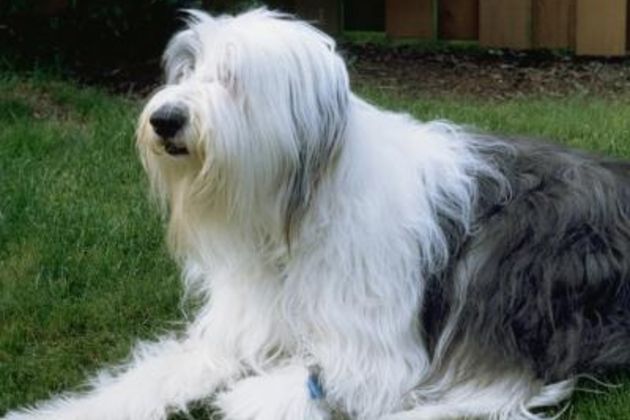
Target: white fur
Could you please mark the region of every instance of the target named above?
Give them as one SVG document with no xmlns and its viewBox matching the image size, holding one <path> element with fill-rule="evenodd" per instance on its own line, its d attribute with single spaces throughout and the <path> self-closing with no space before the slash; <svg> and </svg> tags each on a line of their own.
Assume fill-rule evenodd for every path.
<svg viewBox="0 0 630 420">
<path fill-rule="evenodd" d="M 169 241 L 174 255 L 182 265 L 188 293 L 201 296 L 205 303 L 184 336 L 139 345 L 130 364 L 100 375 L 86 391 L 41 404 L 29 411 L 9 413 L 6 419 L 164 419 L 170 411 L 184 410 L 190 402 L 216 397 L 216 405 L 232 420 L 323 420 L 329 417 L 329 406 L 355 419 L 423 419 L 475 416 L 515 417 L 526 412 L 529 402 L 553 404 L 567 397 L 566 387 L 548 388 L 516 372 L 496 373 L 487 384 L 468 382 L 455 387 L 447 380 L 425 383 L 433 369 L 420 335 L 419 317 L 425 277 L 448 263 L 447 241 L 437 219 L 444 213 L 468 230 L 476 194 L 475 177 L 481 174 L 502 180 L 479 154 L 481 146 L 458 128 L 442 122 L 422 124 L 407 116 L 378 110 L 350 93 L 346 69 L 331 39 L 308 25 L 265 10 L 255 10 L 236 17 L 214 18 L 198 12 L 191 14 L 190 28 L 175 36 L 164 56 L 168 83 L 148 103 L 139 121 L 138 147 L 154 191 L 169 216 Z M 191 152 L 186 156 L 168 156 L 147 120 L 158 107 L 172 103 L 184 104 L 190 112 L 190 121 L 175 140 Z M 314 402 L 308 398 L 306 365 L 318 364 L 327 400 Z"/>
<path fill-rule="evenodd" d="M 242 420 L 288 420 L 299 419 L 328 420 L 330 416 L 323 403 L 311 400 L 306 386 L 308 371 L 302 364 L 281 367 L 269 372 L 243 379 L 235 383 L 229 390 L 218 395 L 216 405 L 227 419 Z"/>
</svg>

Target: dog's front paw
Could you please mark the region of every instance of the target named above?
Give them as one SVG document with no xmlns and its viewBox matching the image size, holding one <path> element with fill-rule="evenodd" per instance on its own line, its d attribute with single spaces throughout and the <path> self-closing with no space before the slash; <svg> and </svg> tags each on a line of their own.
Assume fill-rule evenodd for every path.
<svg viewBox="0 0 630 420">
<path fill-rule="evenodd" d="M 268 374 L 246 378 L 237 382 L 227 391 L 218 395 L 216 401 L 216 405 L 222 412 L 227 420 L 328 420 L 330 416 L 320 400 L 313 400 L 308 387 L 308 370 L 300 366 L 290 366 Z"/>
<path fill-rule="evenodd" d="M 0 418 L 2 420 L 43 420 L 43 418 L 39 417 L 39 416 L 27 413 L 28 412 L 10 411 L 12 412 L 5 413 L 5 415 L 4 416 Z"/>
</svg>

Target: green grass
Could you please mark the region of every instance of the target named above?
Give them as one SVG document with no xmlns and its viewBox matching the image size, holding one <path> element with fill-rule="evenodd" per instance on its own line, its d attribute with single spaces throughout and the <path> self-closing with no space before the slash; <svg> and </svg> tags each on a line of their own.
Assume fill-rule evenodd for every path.
<svg viewBox="0 0 630 420">
<path fill-rule="evenodd" d="M 353 31 L 345 31 L 340 35 L 340 40 L 346 42 L 356 45 L 361 45 L 372 44 L 384 48 L 389 48 L 402 47 L 425 52 L 461 52 L 478 53 L 487 52 L 487 49 L 480 47 L 478 41 L 458 40 L 443 40 L 431 39 L 409 38 L 395 39 L 388 37 L 385 32 L 373 31 Z"/>
<path fill-rule="evenodd" d="M 133 138 L 134 122 L 141 104 L 136 100 L 110 96 L 97 90 L 81 88 L 44 77 L 22 79 L 0 73 L 0 412 L 75 386 L 100 365 L 122 360 L 137 337 L 150 337 L 173 328 L 171 321 L 181 319 L 180 294 L 177 271 L 164 249 L 162 224 L 146 194 L 146 183 L 136 157 Z M 445 98 L 414 99 L 363 86 L 359 92 L 386 108 L 406 111 L 423 120 L 441 118 L 475 126 L 488 131 L 544 137 L 608 154 L 630 157 L 630 105 L 619 101 L 574 96 L 566 99 L 528 98 L 499 102 Z M 585 420 L 626 419 L 630 410 L 630 389 L 626 386 L 598 395 L 578 392 L 566 418 Z M 608 379 L 629 384 L 623 377 Z M 583 387 L 594 387 L 586 381 Z"/>
<path fill-rule="evenodd" d="M 123 358 L 128 352 L 134 336 L 149 336 L 168 325 L 166 320 L 178 318 L 178 276 L 163 247 L 161 223 L 147 197 L 140 166 L 135 157 L 133 131 L 139 103 L 106 95 L 93 89 L 79 89 L 68 84 L 35 79 L 24 81 L 4 75 L 0 77 L 0 414 L 7 408 L 45 397 L 51 391 L 60 391 L 78 383 L 97 366 Z"/>
</svg>

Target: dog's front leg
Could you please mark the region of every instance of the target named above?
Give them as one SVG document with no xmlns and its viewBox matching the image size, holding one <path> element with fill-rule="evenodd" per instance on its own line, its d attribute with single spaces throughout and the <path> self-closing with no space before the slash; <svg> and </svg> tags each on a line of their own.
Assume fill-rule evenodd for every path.
<svg viewBox="0 0 630 420">
<path fill-rule="evenodd" d="M 137 346 L 130 363 L 124 366 L 102 372 L 91 382 L 88 392 L 64 395 L 26 410 L 17 411 L 8 413 L 4 420 L 32 420 L 36 419 L 57 420 L 148 420 L 165 419 L 169 413 L 185 409 L 190 402 L 210 397 L 216 389 L 238 373 L 239 365 L 235 359 L 222 355 L 206 342 L 196 338 L 178 339 L 167 338 L 151 343 L 142 343 Z"/>
<path fill-rule="evenodd" d="M 277 368 L 269 372 L 239 380 L 225 392 L 219 394 L 216 400 L 216 405 L 225 416 L 225 420 L 325 420 L 331 418 L 324 401 L 317 380 L 302 363 L 296 363 Z"/>
</svg>

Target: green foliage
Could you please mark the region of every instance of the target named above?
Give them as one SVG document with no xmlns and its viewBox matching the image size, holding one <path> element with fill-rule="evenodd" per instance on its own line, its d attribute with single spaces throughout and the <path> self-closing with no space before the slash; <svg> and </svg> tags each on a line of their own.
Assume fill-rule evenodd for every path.
<svg viewBox="0 0 630 420">
<path fill-rule="evenodd" d="M 157 61 L 170 37 L 183 23 L 181 10 L 189 8 L 205 8 L 214 13 L 234 13 L 268 4 L 272 7 L 282 6 L 283 0 L 265 2 L 258 0 L 112 0 L 105 1 L 92 0 L 10 0 L 0 2 L 0 69 L 44 67 L 77 74 L 113 71 L 137 67 L 149 60 Z"/>
<path fill-rule="evenodd" d="M 178 0 L 115 0 L 104 2 L 94 0 L 59 2 L 52 1 L 45 2 L 34 0 L 14 0 L 1 3 L 0 14 L 3 18 L 5 36 L 0 36 L 0 49 L 26 64 L 32 64 L 66 66 L 104 66 L 115 69 L 117 65 L 139 62 L 154 57 L 158 57 L 166 41 L 178 25 L 177 18 L 177 8 L 188 3 Z M 58 2 L 62 6 L 54 7 Z"/>
</svg>

